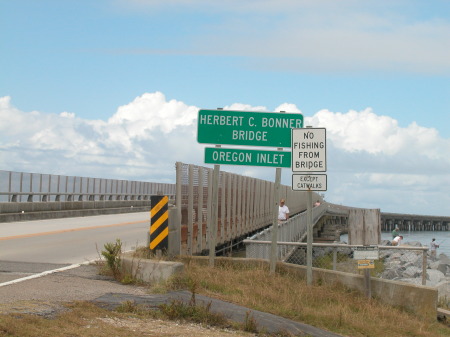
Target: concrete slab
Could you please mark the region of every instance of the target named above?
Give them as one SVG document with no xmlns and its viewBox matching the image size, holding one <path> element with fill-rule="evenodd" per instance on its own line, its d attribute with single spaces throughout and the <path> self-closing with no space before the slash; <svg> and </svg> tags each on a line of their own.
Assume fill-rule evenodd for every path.
<svg viewBox="0 0 450 337">
<path fill-rule="evenodd" d="M 210 305 L 211 312 L 223 314 L 228 320 L 243 324 L 248 314 L 254 319 L 259 330 L 275 334 L 285 332 L 298 336 L 329 337 L 339 337 L 340 335 L 308 325 L 277 316 L 216 299 L 197 294 L 195 296 L 196 305 Z M 132 301 L 138 305 L 142 305 L 150 309 L 156 309 L 162 304 L 170 304 L 172 301 L 177 300 L 187 304 L 191 303 L 192 293 L 188 291 L 177 291 L 164 294 L 152 294 L 144 296 L 136 296 L 128 294 L 109 293 L 95 299 L 93 302 L 104 308 L 114 310 L 126 301 Z"/>
</svg>

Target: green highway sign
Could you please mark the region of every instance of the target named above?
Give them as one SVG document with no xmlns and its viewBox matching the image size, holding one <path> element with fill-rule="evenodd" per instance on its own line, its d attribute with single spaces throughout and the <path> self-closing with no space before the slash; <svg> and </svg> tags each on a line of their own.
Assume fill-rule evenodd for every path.
<svg viewBox="0 0 450 337">
<path fill-rule="evenodd" d="M 287 147 L 291 147 L 291 129 L 296 128 L 303 128 L 303 114 L 284 113 L 239 111 L 221 110 L 199 110 L 198 121 L 198 130 L 197 139 L 199 143 L 220 144 L 254 146 Z"/>
<path fill-rule="evenodd" d="M 214 164 L 244 165 L 253 166 L 259 166 L 280 167 L 291 168 L 291 152 L 277 151 L 243 150 L 245 149 L 231 149 L 219 148 L 205 148 L 205 163 Z"/>
</svg>

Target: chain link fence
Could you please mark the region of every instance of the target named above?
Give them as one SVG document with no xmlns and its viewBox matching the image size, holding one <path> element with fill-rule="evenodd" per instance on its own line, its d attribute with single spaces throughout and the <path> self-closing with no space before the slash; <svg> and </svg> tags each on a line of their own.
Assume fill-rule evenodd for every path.
<svg viewBox="0 0 450 337">
<path fill-rule="evenodd" d="M 405 282 L 415 284 L 426 284 L 427 274 L 427 268 L 432 261 L 428 257 L 428 247 L 411 247 L 401 246 L 397 247 L 385 246 L 378 246 L 379 252 L 379 259 L 374 261 L 374 268 L 370 268 L 371 276 L 380 278 Z M 358 274 L 363 272 L 358 267 L 358 260 L 354 259 L 353 255 L 355 250 L 362 245 L 351 245 L 335 243 L 314 243 L 312 246 L 312 267 L 326 269 Z M 302 242 L 285 242 L 279 241 L 277 244 L 277 261 L 281 261 L 294 264 L 303 265 L 307 266 L 307 244 Z M 254 240 L 249 239 L 244 241 L 246 248 L 246 258 L 270 259 L 271 241 Z"/>
</svg>

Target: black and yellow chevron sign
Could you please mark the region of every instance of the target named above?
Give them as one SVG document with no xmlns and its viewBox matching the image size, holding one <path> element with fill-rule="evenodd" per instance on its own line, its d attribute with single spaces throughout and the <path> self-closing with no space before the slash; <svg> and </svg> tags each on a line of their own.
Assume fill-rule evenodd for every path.
<svg viewBox="0 0 450 337">
<path fill-rule="evenodd" d="M 150 249 L 153 250 L 159 249 L 164 250 L 168 250 L 168 236 L 169 232 L 168 225 L 168 196 L 151 196 L 150 224 Z"/>
</svg>

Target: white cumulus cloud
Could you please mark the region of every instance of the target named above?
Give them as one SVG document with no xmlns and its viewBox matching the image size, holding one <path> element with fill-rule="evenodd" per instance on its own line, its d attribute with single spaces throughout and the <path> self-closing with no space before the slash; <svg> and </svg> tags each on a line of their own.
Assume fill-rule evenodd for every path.
<svg viewBox="0 0 450 337">
<path fill-rule="evenodd" d="M 149 181 L 174 182 L 175 178 L 174 166 L 177 161 L 204 166 L 204 145 L 196 141 L 198 108 L 173 99 L 169 100 L 160 92 L 142 94 L 132 101 L 119 107 L 107 121 L 79 119 L 74 113 L 49 114 L 36 111 L 25 112 L 12 105 L 10 97 L 0 97 L 0 167 L 4 170 Z M 328 190 L 325 197 L 328 201 L 353 206 L 382 209 L 382 211 L 450 215 L 450 197 L 447 190 L 450 185 L 450 139 L 442 138 L 435 129 L 423 127 L 414 122 L 406 127 L 400 127 L 396 120 L 388 116 L 381 116 L 368 108 L 361 111 L 352 110 L 345 113 L 322 110 L 311 116 L 305 116 L 305 125 L 327 128 L 327 146 Z M 222 165 L 222 170 L 274 181 L 275 169 L 252 167 Z M 253 106 L 242 103 L 233 103 L 223 108 L 229 110 L 302 112 L 296 105 L 291 103 L 282 103 L 273 110 L 263 106 Z M 291 185 L 291 171 L 283 168 L 283 184 Z"/>
</svg>

